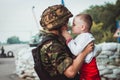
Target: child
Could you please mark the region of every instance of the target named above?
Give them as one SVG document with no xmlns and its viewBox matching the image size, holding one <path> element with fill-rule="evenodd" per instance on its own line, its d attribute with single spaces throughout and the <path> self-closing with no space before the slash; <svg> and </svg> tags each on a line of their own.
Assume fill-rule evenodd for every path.
<svg viewBox="0 0 120 80">
<path fill-rule="evenodd" d="M 62 33 L 66 40 L 66 42 L 72 53 L 76 56 L 78 55 L 78 53 L 82 52 L 85 47 L 91 42 L 94 42 L 95 38 L 93 36 L 90 32 L 90 31 L 92 24 L 92 19 L 90 15 L 86 14 L 79 14 L 74 18 L 73 23 L 72 31 L 74 34 L 78 34 L 78 36 L 74 39 L 72 39 L 70 35 L 66 30 Z M 82 68 L 80 70 L 80 80 L 101 80 L 99 75 L 99 71 L 97 67 L 96 60 L 95 56 L 97 55 L 98 51 L 96 47 L 94 47 L 94 51 L 87 55 L 85 59 L 85 63 L 84 61 Z"/>
</svg>

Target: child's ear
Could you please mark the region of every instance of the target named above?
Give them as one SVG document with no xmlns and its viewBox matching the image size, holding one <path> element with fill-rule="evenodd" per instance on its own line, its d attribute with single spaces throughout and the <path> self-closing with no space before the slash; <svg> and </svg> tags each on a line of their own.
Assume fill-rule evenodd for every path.
<svg viewBox="0 0 120 80">
<path fill-rule="evenodd" d="M 84 30 L 85 30 L 86 26 L 84 25 L 82 25 L 81 29 Z"/>
</svg>

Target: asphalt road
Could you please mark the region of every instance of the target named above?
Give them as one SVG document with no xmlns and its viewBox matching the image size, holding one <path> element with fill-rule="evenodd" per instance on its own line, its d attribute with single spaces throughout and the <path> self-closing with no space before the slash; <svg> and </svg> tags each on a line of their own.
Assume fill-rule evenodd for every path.
<svg viewBox="0 0 120 80">
<path fill-rule="evenodd" d="M 14 58 L 0 58 L 0 80 L 21 80 L 15 73 L 15 62 Z"/>
</svg>

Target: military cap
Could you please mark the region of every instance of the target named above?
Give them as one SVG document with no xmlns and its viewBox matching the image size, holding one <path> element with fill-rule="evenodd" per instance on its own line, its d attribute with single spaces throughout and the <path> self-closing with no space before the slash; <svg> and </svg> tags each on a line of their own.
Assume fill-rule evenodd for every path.
<svg viewBox="0 0 120 80">
<path fill-rule="evenodd" d="M 73 16 L 72 14 L 65 6 L 61 5 L 52 5 L 54 6 L 50 6 L 46 9 L 44 11 L 42 14 L 40 22 L 41 26 L 46 29 L 50 30 L 55 29 L 65 24 L 66 24 L 66 23 L 69 19 L 69 18 Z"/>
</svg>

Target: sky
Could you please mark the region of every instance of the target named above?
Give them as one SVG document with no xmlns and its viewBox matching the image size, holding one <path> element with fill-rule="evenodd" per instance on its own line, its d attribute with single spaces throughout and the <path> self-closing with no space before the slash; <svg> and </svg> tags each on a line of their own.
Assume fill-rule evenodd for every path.
<svg viewBox="0 0 120 80">
<path fill-rule="evenodd" d="M 32 36 L 39 32 L 39 28 L 40 30 L 41 28 L 39 24 L 40 17 L 42 13 L 44 10 L 45 9 L 49 6 L 57 4 L 61 4 L 61 0 L 0 0 L 0 42 L 6 42 L 7 38 L 11 37 L 12 36 L 18 36 L 21 41 L 30 41 L 31 37 Z M 66 7 L 72 12 L 74 16 L 79 13 L 87 9 L 92 5 L 94 6 L 95 5 L 103 5 L 108 2 L 113 4 L 117 1 L 115 0 L 64 0 L 65 4 Z M 34 5 L 34 9 L 33 7 Z M 72 19 L 71 20 L 72 22 Z"/>
</svg>

